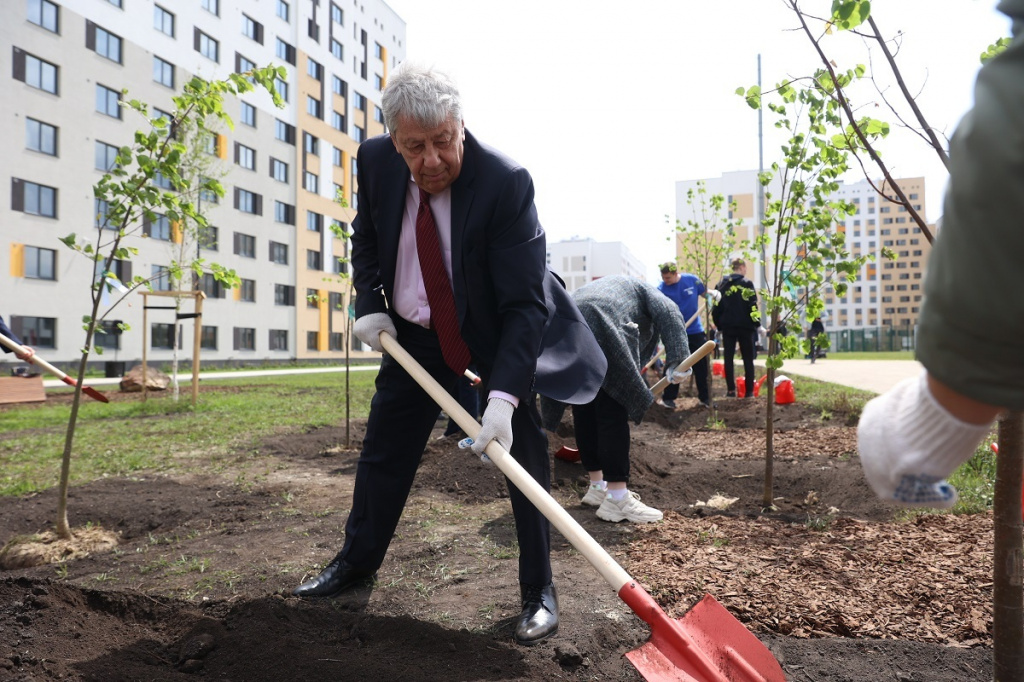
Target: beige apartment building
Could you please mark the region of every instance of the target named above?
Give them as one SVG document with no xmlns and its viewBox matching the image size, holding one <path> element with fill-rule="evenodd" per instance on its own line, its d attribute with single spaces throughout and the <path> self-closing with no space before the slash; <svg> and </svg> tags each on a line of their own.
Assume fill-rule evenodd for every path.
<svg viewBox="0 0 1024 682">
<path fill-rule="evenodd" d="M 907 210 L 882 198 L 867 180 L 841 185 L 836 195 L 854 204 L 857 210 L 834 228 L 846 234 L 846 242 L 853 255 L 874 254 L 875 260 L 864 265 L 856 279 L 850 283 L 845 296 L 837 297 L 830 286 L 825 291 L 826 313 L 824 317 L 827 330 L 835 331 L 882 327 L 912 328 L 916 325 L 923 293 L 923 278 L 931 245 L 917 227 Z M 735 201 L 736 209 L 725 216 L 737 222 L 736 237 L 737 243 L 754 239 L 759 234 L 758 209 L 758 184 L 756 171 L 736 171 L 714 178 L 676 182 L 677 219 L 683 223 L 694 218 L 694 209 L 686 201 L 688 190 L 703 182 L 708 195 L 721 194 L 729 205 Z M 925 181 L 923 177 L 898 179 L 901 187 L 917 212 L 926 220 Z M 755 260 L 748 268 L 748 275 L 759 288 L 766 286 L 772 269 Z M 882 247 L 888 247 L 896 253 L 897 260 L 882 257 Z M 778 196 L 778 186 L 769 185 L 768 191 Z M 677 237 L 677 256 L 682 257 L 681 243 Z M 928 225 L 933 235 L 936 227 Z"/>
<path fill-rule="evenodd" d="M 285 67 L 288 76 L 274 85 L 287 103 L 280 110 L 263 91 L 226 99 L 224 107 L 236 125 L 219 129 L 207 147 L 209 175 L 221 181 L 226 196 L 204 195 L 199 202 L 213 229 L 194 247 L 177 224 L 159 215 L 129 240 L 139 254 L 115 264 L 114 273 L 123 282 L 141 274 L 161 293 L 179 287 L 166 273 L 172 262 L 198 256 L 236 271 L 242 285 L 226 291 L 208 273 L 198 282 L 205 295 L 201 320 L 177 318 L 167 299 L 132 293 L 114 307 L 121 293 L 105 293 L 101 309 L 112 332 L 116 320 L 129 324 L 130 332 L 100 336 L 105 352 L 92 361 L 139 362 L 145 335 L 148 361 L 160 365 L 171 358 L 177 330 L 183 332 L 179 355 L 187 363 L 195 324 L 200 325 L 202 364 L 245 364 L 292 360 L 336 362 L 359 344 L 346 337 L 349 302 L 347 275 L 348 231 L 357 206 L 356 150 L 363 139 L 385 132 L 379 96 L 390 72 L 405 56 L 405 22 L 382 0 L 11 0 L 0 4 L 0 47 L 10 58 L 0 112 L 6 133 L 0 140 L 5 175 L 0 234 L 0 313 L 14 330 L 52 363 L 76 362 L 85 338 L 80 319 L 90 311 L 89 285 L 101 276 L 93 264 L 58 241 L 72 232 L 90 244 L 104 235 L 104 208 L 93 199 L 92 188 L 137 130 L 148 129 L 148 121 L 118 103 L 125 97 L 149 103 L 152 117 L 173 111 L 172 98 L 194 74 L 212 80 L 268 64 Z M 185 299 L 180 312 L 191 312 L 192 298 Z"/>
</svg>

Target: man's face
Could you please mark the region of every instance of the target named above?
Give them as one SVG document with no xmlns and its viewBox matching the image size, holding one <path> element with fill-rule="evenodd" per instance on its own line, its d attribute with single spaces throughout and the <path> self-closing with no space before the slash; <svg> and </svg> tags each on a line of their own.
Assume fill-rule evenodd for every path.
<svg viewBox="0 0 1024 682">
<path fill-rule="evenodd" d="M 399 118 L 396 130 L 390 134 L 397 150 L 403 157 L 417 186 L 431 194 L 440 192 L 452 184 L 459 176 L 463 160 L 465 132 L 462 122 L 450 118 L 439 126 L 428 130 L 412 119 L 404 116 Z"/>
<path fill-rule="evenodd" d="M 661 274 L 663 281 L 666 285 L 670 285 L 674 284 L 678 282 L 680 278 L 678 272 L 673 272 L 662 272 Z"/>
</svg>

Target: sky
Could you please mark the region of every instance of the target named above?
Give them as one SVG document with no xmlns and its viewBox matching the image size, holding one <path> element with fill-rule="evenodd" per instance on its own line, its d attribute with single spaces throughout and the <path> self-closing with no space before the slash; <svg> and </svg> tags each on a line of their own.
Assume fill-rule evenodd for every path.
<svg viewBox="0 0 1024 682">
<path fill-rule="evenodd" d="M 784 0 L 634 0 L 618 3 L 571 0 L 385 0 L 406 21 L 406 57 L 436 67 L 452 76 L 460 88 L 467 130 L 525 166 L 534 178 L 538 211 L 549 242 L 579 237 L 622 242 L 646 265 L 648 280 L 659 280 L 656 264 L 674 257 L 671 239 L 676 217 L 675 183 L 759 167 L 758 116 L 734 91 L 758 83 L 758 55 L 764 91 L 786 78 L 810 75 L 821 63 Z M 948 137 L 970 105 L 980 54 L 994 41 L 1009 34 L 1009 21 L 995 9 L 996 0 L 875 0 L 871 10 L 883 36 L 901 36 L 896 61 L 930 124 Z M 880 149 L 896 177 L 926 177 L 927 220 L 939 218 L 946 172 L 934 151 L 910 131 L 896 128 Z M 842 71 L 861 63 L 882 71 L 881 54 L 855 35 L 827 36 L 822 46 Z M 856 92 L 861 112 L 896 122 L 873 85 Z M 765 167 L 779 159 L 782 140 L 765 111 L 763 152 Z M 825 15 L 832 4 L 829 0 L 803 1 L 805 11 Z M 886 94 L 895 95 L 891 81 L 879 83 Z"/>
</svg>

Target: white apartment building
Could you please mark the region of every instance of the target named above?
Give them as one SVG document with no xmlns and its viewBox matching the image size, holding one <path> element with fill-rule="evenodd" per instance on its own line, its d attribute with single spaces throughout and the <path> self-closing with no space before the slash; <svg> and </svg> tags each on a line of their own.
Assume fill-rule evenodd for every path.
<svg viewBox="0 0 1024 682">
<path fill-rule="evenodd" d="M 158 365 L 170 359 L 176 322 L 189 340 L 195 323 L 201 325 L 201 363 L 238 364 L 288 360 L 331 361 L 345 357 L 348 286 L 343 279 L 348 242 L 333 235 L 332 223 L 347 229 L 357 208 L 356 150 L 362 139 L 385 132 L 379 96 L 389 73 L 405 56 L 405 22 L 381 0 L 9 0 L 0 4 L 0 50 L 11 58 L 0 103 L 0 119 L 8 133 L 0 138 L 0 153 L 7 177 L 0 202 L 0 313 L 16 333 L 53 363 L 77 362 L 85 338 L 80 319 L 91 310 L 89 286 L 96 276 L 93 263 L 66 248 L 58 239 L 75 232 L 79 242 L 93 243 L 104 230 L 104 208 L 94 201 L 92 188 L 137 130 L 149 130 L 147 120 L 117 103 L 124 97 L 149 103 L 152 117 L 173 111 L 172 98 L 194 74 L 211 80 L 270 64 L 286 67 L 288 77 L 275 85 L 287 104 L 279 110 L 262 90 L 226 100 L 223 106 L 236 125 L 220 129 L 210 144 L 212 172 L 225 188 L 225 197 L 204 196 L 202 208 L 214 229 L 197 248 L 200 257 L 237 271 L 242 286 L 226 291 L 207 274 L 200 285 L 206 296 L 201 320 L 176 319 L 165 298 L 149 297 L 147 361 Z M 155 291 L 173 287 L 165 271 L 182 246 L 181 229 L 160 215 L 143 225 L 146 238 L 129 239 L 139 254 L 114 266 L 122 282 L 138 275 L 152 278 Z M 100 336 L 105 354 L 90 360 L 140 361 L 142 353 L 143 296 L 133 292 L 107 318 L 131 325 L 127 334 Z M 192 343 L 186 342 L 178 355 L 188 362 Z M 334 201 L 340 191 L 348 206 Z M 191 312 L 190 300 L 180 312 Z"/>
<path fill-rule="evenodd" d="M 549 269 L 557 274 L 565 281 L 567 290 L 572 292 L 590 282 L 605 276 L 620 274 L 645 279 L 646 266 L 621 242 L 598 242 L 592 239 L 574 238 L 547 244 L 547 264 Z"/>
<path fill-rule="evenodd" d="M 857 328 L 887 326 L 895 327 L 916 325 L 922 294 L 923 275 L 931 245 L 917 228 L 905 208 L 884 200 L 866 179 L 841 185 L 835 196 L 854 204 L 858 209 L 835 228 L 846 234 L 846 243 L 852 255 L 873 254 L 876 260 L 865 264 L 856 280 L 849 283 L 845 297 L 836 297 L 829 286 L 825 291 L 826 312 L 823 316 L 829 329 Z M 736 233 L 737 242 L 751 240 L 758 235 L 759 225 L 757 213 L 759 185 L 756 170 L 726 172 L 720 178 L 676 182 L 676 216 L 682 224 L 695 218 L 696 209 L 687 203 L 687 192 L 703 181 L 707 195 L 722 194 L 727 204 L 736 201 L 736 212 L 725 215 L 739 223 Z M 916 210 L 925 220 L 925 180 L 921 177 L 897 180 Z M 765 269 L 761 260 L 755 259 L 748 266 L 748 276 L 759 289 L 770 284 L 771 268 Z M 882 247 L 890 247 L 897 253 L 897 260 L 891 261 L 882 257 Z M 766 189 L 774 196 L 780 195 L 776 180 Z M 682 254 L 677 240 L 677 257 Z"/>
</svg>

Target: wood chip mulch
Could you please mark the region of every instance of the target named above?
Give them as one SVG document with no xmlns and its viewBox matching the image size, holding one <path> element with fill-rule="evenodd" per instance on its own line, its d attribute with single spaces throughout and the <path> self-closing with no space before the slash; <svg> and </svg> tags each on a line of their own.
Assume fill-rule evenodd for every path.
<svg viewBox="0 0 1024 682">
<path fill-rule="evenodd" d="M 679 617 L 708 592 L 751 629 L 804 638 L 833 637 L 899 639 L 968 647 L 992 644 L 993 514 L 920 516 L 908 522 L 880 524 L 839 518 L 822 530 L 761 517 L 757 519 L 717 516 L 690 519 L 668 511 L 662 523 L 638 527 L 625 566 L 673 617 Z"/>
</svg>

